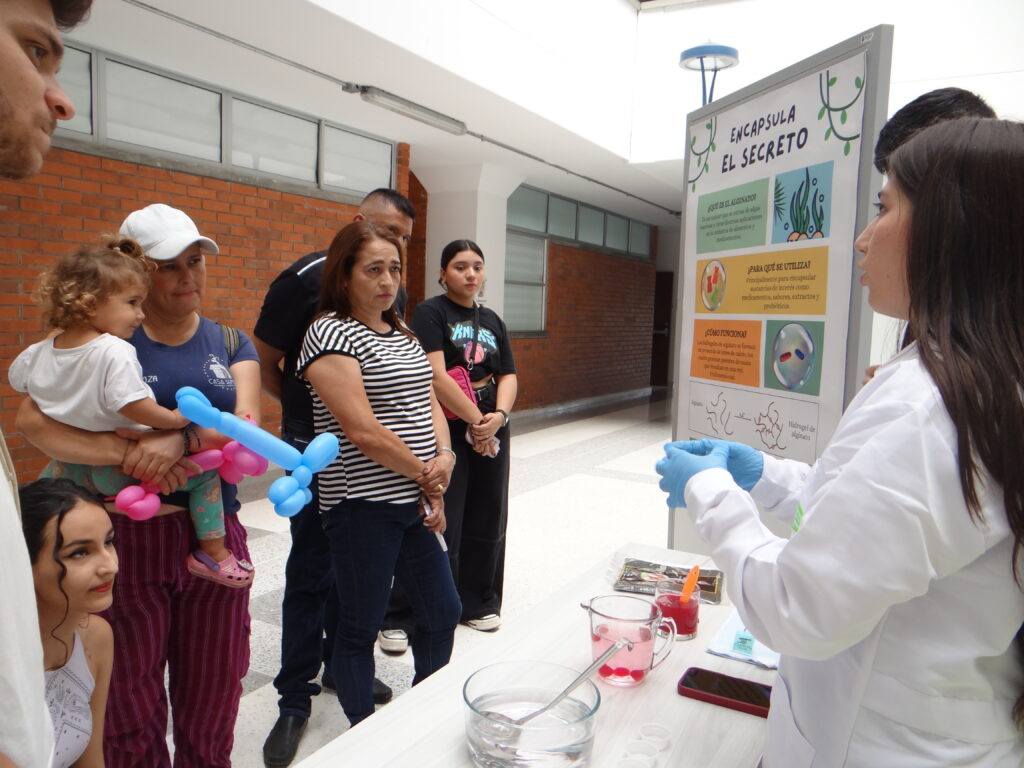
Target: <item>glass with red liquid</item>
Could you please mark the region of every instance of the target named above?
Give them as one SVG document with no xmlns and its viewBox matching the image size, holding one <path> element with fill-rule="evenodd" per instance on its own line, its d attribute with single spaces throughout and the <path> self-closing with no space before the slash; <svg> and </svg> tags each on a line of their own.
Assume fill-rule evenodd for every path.
<svg viewBox="0 0 1024 768">
<path fill-rule="evenodd" d="M 621 638 L 627 638 L 633 642 L 633 648 L 623 647 L 598 669 L 598 680 L 620 687 L 629 687 L 641 684 L 653 668 L 666 658 L 671 650 L 675 632 L 673 624 L 664 620 L 658 607 L 648 598 L 630 595 L 602 595 L 581 604 L 589 613 L 590 621 L 592 657 L 596 659 Z"/>
<path fill-rule="evenodd" d="M 696 636 L 699 619 L 699 606 L 700 590 L 698 586 L 694 588 L 688 600 L 683 601 L 681 597 L 684 581 L 667 579 L 655 583 L 655 602 L 666 619 L 672 619 L 676 628 L 676 640 L 687 640 L 692 639 Z"/>
</svg>

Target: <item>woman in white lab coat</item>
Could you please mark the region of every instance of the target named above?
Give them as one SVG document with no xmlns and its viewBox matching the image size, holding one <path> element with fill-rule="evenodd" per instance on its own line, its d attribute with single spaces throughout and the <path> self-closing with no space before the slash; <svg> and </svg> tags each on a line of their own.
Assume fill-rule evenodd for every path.
<svg viewBox="0 0 1024 768">
<path fill-rule="evenodd" d="M 850 404 L 825 451 L 813 466 L 771 457 L 741 444 L 705 440 L 671 444 L 658 467 L 671 506 L 685 506 L 727 577 L 725 586 L 750 632 L 783 655 L 772 697 L 763 760 L 765 768 L 1019 766 L 1023 764 L 1024 675 L 1018 637 L 1024 617 L 1020 554 L 1024 530 L 1024 207 L 1024 126 L 1009 121 L 966 119 L 930 127 L 894 153 L 876 217 L 856 241 L 870 304 L 877 312 L 910 321 L 920 339 L 883 366 Z M 798 530 L 788 541 L 775 536 L 760 522 L 758 508 L 793 521 Z"/>
</svg>

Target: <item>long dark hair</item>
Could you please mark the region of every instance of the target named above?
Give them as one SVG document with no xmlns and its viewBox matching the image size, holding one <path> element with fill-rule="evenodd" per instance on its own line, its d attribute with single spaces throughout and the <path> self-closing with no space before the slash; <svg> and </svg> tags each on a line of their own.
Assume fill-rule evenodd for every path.
<svg viewBox="0 0 1024 768">
<path fill-rule="evenodd" d="M 65 545 L 61 526 L 67 513 L 81 502 L 104 507 L 103 499 L 65 478 L 41 478 L 20 487 L 19 495 L 22 529 L 31 563 L 36 564 L 43 555 L 46 529 L 50 521 L 54 521 L 54 543 L 49 555 L 59 567 L 58 587 L 65 600 L 65 610 L 61 621 L 49 630 L 51 635 L 65 646 L 65 664 L 70 651 L 65 643 L 56 636 L 55 631 L 67 619 L 71 604 L 62 584 L 68 572 L 59 554 Z"/>
<path fill-rule="evenodd" d="M 956 429 L 960 485 L 973 521 L 984 523 L 977 487 L 983 470 L 1001 487 L 1005 512 L 1014 537 L 1012 569 L 1017 583 L 1021 584 L 1020 556 L 1024 540 L 1024 474 L 1019 466 L 1024 452 L 1024 329 L 1019 319 L 1024 295 L 1024 124 L 990 119 L 967 118 L 940 123 L 921 132 L 889 157 L 889 173 L 913 204 L 906 267 L 910 301 L 909 322 L 918 338 L 921 361 L 935 382 Z M 1012 712 L 1019 727 L 1024 727 L 1024 698 L 1021 694 Z"/>
<path fill-rule="evenodd" d="M 483 261 L 485 258 L 482 249 L 474 242 L 467 239 L 459 239 L 449 243 L 443 248 L 440 260 L 440 267 L 442 271 L 446 270 L 454 256 L 465 251 L 471 251 L 480 256 Z M 447 285 L 443 278 L 439 276 L 438 283 L 443 289 L 447 291 Z"/>
<path fill-rule="evenodd" d="M 440 262 L 440 266 L 442 270 L 446 269 L 449 264 L 456 254 L 466 251 L 472 251 L 484 259 L 484 255 L 479 245 L 472 241 L 467 239 L 459 239 L 451 242 L 446 245 L 442 251 Z"/>
<path fill-rule="evenodd" d="M 339 230 L 330 244 L 323 271 L 317 317 L 332 313 L 342 318 L 351 317 L 352 307 L 346 285 L 358 260 L 363 246 L 374 240 L 383 240 L 393 245 L 401 258 L 402 246 L 396 237 L 385 227 L 369 221 L 356 221 Z M 406 327 L 392 304 L 382 315 L 382 319 L 407 336 L 413 338 L 411 331 Z"/>
</svg>

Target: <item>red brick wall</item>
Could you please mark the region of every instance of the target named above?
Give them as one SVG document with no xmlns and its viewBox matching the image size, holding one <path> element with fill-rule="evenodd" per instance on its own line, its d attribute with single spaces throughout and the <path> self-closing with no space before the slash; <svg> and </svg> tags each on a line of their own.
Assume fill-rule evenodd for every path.
<svg viewBox="0 0 1024 768">
<path fill-rule="evenodd" d="M 552 243 L 548 252 L 547 333 L 545 338 L 515 339 L 512 343 L 518 373 L 519 391 L 516 408 L 520 410 L 644 388 L 649 385 L 650 375 L 655 269 L 653 262 L 642 262 Z"/>
<path fill-rule="evenodd" d="M 409 299 L 406 311 L 406 317 L 411 318 L 417 304 L 425 299 L 425 277 L 426 235 L 428 212 L 428 196 L 426 190 L 415 175 L 409 172 L 409 189 L 407 196 L 417 212 L 410 244 L 408 249 L 407 260 L 404 271 Z"/>
<path fill-rule="evenodd" d="M 33 297 L 40 271 L 56 256 L 116 229 L 127 213 L 151 202 L 164 202 L 185 210 L 221 247 L 222 253 L 210 259 L 203 311 L 207 316 L 250 332 L 255 323 L 266 288 L 279 271 L 309 251 L 325 248 L 339 227 L 349 222 L 357 209 L 351 205 L 56 148 L 49 154 L 42 173 L 22 182 L 0 181 L 0 419 L 22 481 L 34 477 L 46 460 L 14 430 L 14 415 L 22 397 L 7 385 L 6 369 L 21 349 L 43 337 L 39 313 Z M 547 329 L 545 338 L 513 340 L 520 383 L 517 409 L 533 408 L 642 388 L 649 384 L 654 275 L 654 264 L 553 244 L 549 247 Z M 411 310 L 423 297 L 428 193 L 409 170 L 409 145 L 399 144 L 396 187 L 409 197 L 418 211 L 406 271 Z M 276 432 L 280 415 L 278 404 L 264 397 L 264 426 Z"/>
<path fill-rule="evenodd" d="M 0 419 L 21 480 L 32 479 L 46 460 L 14 430 L 14 415 L 22 396 L 10 389 L 6 374 L 11 361 L 25 346 L 42 338 L 42 327 L 33 295 L 40 271 L 58 255 L 95 240 L 101 233 L 115 232 L 127 213 L 152 202 L 163 202 L 185 210 L 196 222 L 201 232 L 217 240 L 222 252 L 210 259 L 203 313 L 215 320 L 252 332 L 268 284 L 281 270 L 306 253 L 326 247 L 339 227 L 352 220 L 355 206 L 176 171 L 56 149 L 49 154 L 42 173 L 22 182 L 0 181 Z M 408 195 L 411 181 L 408 144 L 398 145 L 396 188 Z M 264 397 L 264 426 L 275 432 L 281 414 L 276 403 Z M 423 263 L 423 229 L 410 248 L 410 259 Z M 417 202 L 419 227 L 426 226 L 425 194 Z"/>
</svg>

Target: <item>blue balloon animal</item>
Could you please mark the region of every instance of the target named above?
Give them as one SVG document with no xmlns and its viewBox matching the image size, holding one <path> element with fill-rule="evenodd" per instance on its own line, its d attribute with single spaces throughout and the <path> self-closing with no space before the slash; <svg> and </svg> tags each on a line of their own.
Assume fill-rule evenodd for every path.
<svg viewBox="0 0 1024 768">
<path fill-rule="evenodd" d="M 309 487 L 313 475 L 327 467 L 337 456 L 339 449 L 337 437 L 326 432 L 313 439 L 302 453 L 263 429 L 232 414 L 215 409 L 203 393 L 192 387 L 181 387 L 176 394 L 179 411 L 193 422 L 201 426 L 214 429 L 256 453 L 290 471 L 291 475 L 280 478 L 271 485 L 268 495 L 278 515 L 289 517 L 295 515 L 313 499 Z"/>
</svg>

